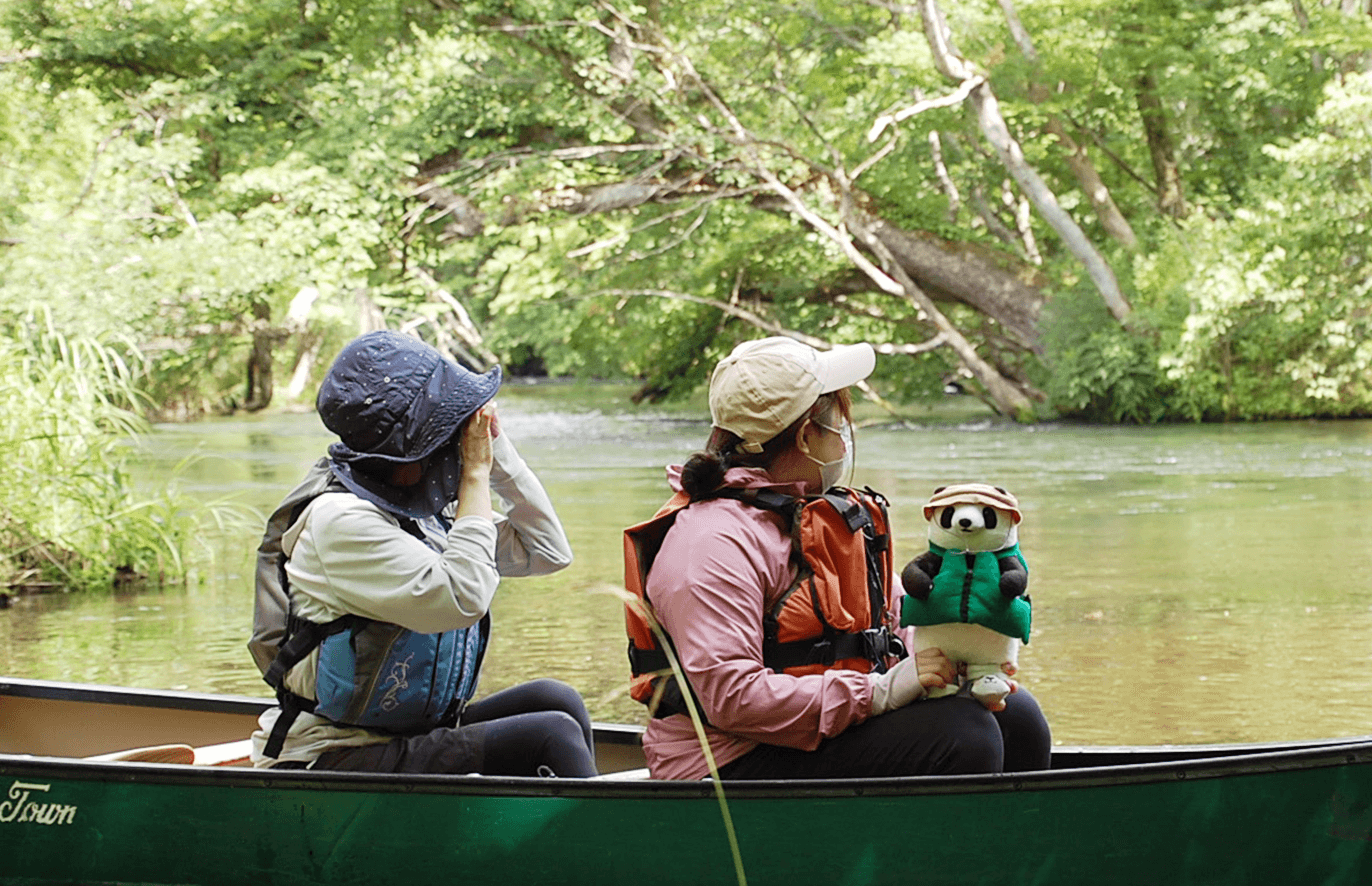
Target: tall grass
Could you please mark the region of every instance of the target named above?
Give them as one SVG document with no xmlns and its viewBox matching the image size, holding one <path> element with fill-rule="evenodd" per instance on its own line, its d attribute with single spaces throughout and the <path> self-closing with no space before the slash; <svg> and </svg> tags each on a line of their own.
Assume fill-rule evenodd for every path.
<svg viewBox="0 0 1372 886">
<path fill-rule="evenodd" d="M 138 494 L 126 466 L 132 454 L 127 444 L 148 428 L 136 411 L 142 397 L 137 386 L 137 350 L 129 345 L 62 333 L 42 308 L 0 319 L 0 463 L 6 468 L 0 472 L 0 576 L 10 587 L 79 590 L 96 588 L 131 579 L 174 580 L 184 576 L 183 554 L 197 522 L 186 503 L 170 489 Z"/>
</svg>

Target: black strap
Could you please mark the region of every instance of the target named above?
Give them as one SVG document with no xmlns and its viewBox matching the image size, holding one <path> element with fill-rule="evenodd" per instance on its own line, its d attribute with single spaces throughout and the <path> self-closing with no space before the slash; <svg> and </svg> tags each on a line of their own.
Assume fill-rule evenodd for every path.
<svg viewBox="0 0 1372 886">
<path fill-rule="evenodd" d="M 722 487 L 694 501 L 715 498 L 724 498 L 739 501 L 752 506 L 779 514 L 787 521 L 788 526 L 792 525 L 799 501 L 797 497 L 785 494 L 769 488 L 750 488 Z"/>
<path fill-rule="evenodd" d="M 322 624 L 310 621 L 291 614 L 287 621 L 287 638 L 280 648 L 277 655 L 264 675 L 263 680 L 278 692 L 283 691 L 285 676 L 287 672 L 306 657 L 328 637 L 346 630 L 365 625 L 369 620 L 360 616 L 346 615 Z"/>
<path fill-rule="evenodd" d="M 279 756 L 289 729 L 302 711 L 312 711 L 316 703 L 283 689 L 278 691 L 277 695 L 280 712 L 266 743 L 263 753 L 266 757 L 275 759 Z"/>
<path fill-rule="evenodd" d="M 862 531 L 866 534 L 866 564 L 868 579 L 869 599 L 871 610 L 871 624 L 879 624 L 886 604 L 885 588 L 879 577 L 886 571 L 883 557 L 891 545 L 889 533 L 888 503 L 884 497 L 867 487 L 865 493 L 881 511 L 884 523 L 888 525 L 888 533 L 877 534 L 875 523 L 863 507 L 867 519 Z"/>
<path fill-rule="evenodd" d="M 649 649 L 638 649 L 631 639 L 628 646 L 628 656 L 632 675 L 635 676 L 662 671 L 670 669 L 670 663 L 665 651 L 659 648 Z"/>
<path fill-rule="evenodd" d="M 840 660 L 860 657 L 879 666 L 890 655 L 904 657 L 904 644 L 887 629 L 883 627 L 854 633 L 836 634 L 817 640 L 764 643 L 763 654 L 764 664 L 778 673 L 787 668 L 816 664 L 831 665 Z"/>
<path fill-rule="evenodd" d="M 822 496 L 845 521 L 851 534 L 860 530 L 871 526 L 871 517 L 860 499 L 830 493 L 826 493 Z"/>
<path fill-rule="evenodd" d="M 651 714 L 654 719 L 662 718 L 677 714 L 689 715 L 681 685 L 675 672 L 671 670 L 670 660 L 663 649 L 642 650 L 635 647 L 631 640 L 628 645 L 628 655 L 633 675 L 658 674 L 658 678 L 653 683 L 656 706 L 652 707 Z M 697 711 L 704 723 L 709 726 L 709 721 L 698 698 L 692 688 L 691 693 Z M 647 704 L 652 705 L 651 698 Z"/>
<path fill-rule="evenodd" d="M 840 659 L 859 658 L 872 662 L 879 673 L 885 670 L 884 663 L 888 655 L 903 659 L 908 654 L 903 642 L 886 627 L 848 634 L 839 634 L 816 641 L 808 640 L 784 643 L 764 642 L 763 659 L 766 666 L 779 673 L 788 668 L 816 664 L 831 665 Z M 647 673 L 662 673 L 660 680 L 654 683 L 655 688 L 660 685 L 662 689 L 652 716 L 657 719 L 677 714 L 689 714 L 677 675 L 671 671 L 667 654 L 660 649 L 638 650 L 629 642 L 629 659 L 635 676 Z M 709 722 L 698 699 L 692 690 L 696 708 L 705 724 Z"/>
<path fill-rule="evenodd" d="M 820 639 L 783 642 L 763 640 L 763 664 L 778 673 L 787 668 L 813 664 L 832 665 L 835 661 L 851 658 L 864 658 L 875 663 L 888 655 L 903 655 L 904 644 L 887 629 L 883 627 L 854 633 L 835 634 Z M 660 649 L 643 650 L 636 648 L 630 641 L 628 651 L 632 675 L 637 676 L 670 670 L 670 664 L 666 653 Z"/>
<path fill-rule="evenodd" d="M 316 705 L 315 701 L 295 694 L 285 687 L 285 677 L 287 672 L 306 657 L 328 637 L 354 627 L 364 625 L 368 620 L 358 616 L 343 616 L 324 624 L 315 623 L 291 614 L 287 623 L 287 638 L 280 648 L 277 655 L 264 675 L 264 680 L 275 690 L 280 711 L 264 749 L 264 756 L 274 759 L 279 756 L 289 729 L 301 712 L 312 712 Z"/>
<path fill-rule="evenodd" d="M 675 674 L 669 674 L 659 683 L 653 685 L 661 687 L 661 693 L 652 714 L 654 719 L 663 718 L 674 714 L 691 715 L 680 683 Z M 691 695 L 697 713 L 703 725 L 712 726 L 696 694 L 692 688 Z"/>
</svg>

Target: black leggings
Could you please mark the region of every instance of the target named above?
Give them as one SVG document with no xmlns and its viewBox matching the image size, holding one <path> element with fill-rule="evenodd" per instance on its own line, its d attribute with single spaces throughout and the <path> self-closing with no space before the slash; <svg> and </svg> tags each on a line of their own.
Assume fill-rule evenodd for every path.
<svg viewBox="0 0 1372 886">
<path fill-rule="evenodd" d="M 327 751 L 314 763 L 313 769 L 419 773 L 480 773 L 489 775 L 585 777 L 596 775 L 591 721 L 580 695 L 568 685 L 552 679 L 541 679 L 506 689 L 468 705 L 457 728 L 439 728 L 417 736 L 399 737 L 384 743 Z"/>
<path fill-rule="evenodd" d="M 1007 698 L 1007 710 L 994 714 L 966 695 L 934 700 L 922 700 L 855 725 L 835 737 L 824 739 L 814 752 L 773 745 L 762 745 L 719 769 L 723 779 L 834 778 L 980 773 L 1048 769 L 1051 755 L 1051 731 L 1035 699 L 1022 688 Z"/>
</svg>

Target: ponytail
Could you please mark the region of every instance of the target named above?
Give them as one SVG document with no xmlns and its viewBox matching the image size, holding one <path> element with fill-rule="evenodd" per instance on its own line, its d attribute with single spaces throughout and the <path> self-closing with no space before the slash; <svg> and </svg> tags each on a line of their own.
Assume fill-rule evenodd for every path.
<svg viewBox="0 0 1372 886">
<path fill-rule="evenodd" d="M 683 467 L 681 477 L 682 488 L 694 501 L 712 494 L 723 485 L 726 472 L 732 467 L 745 466 L 763 467 L 759 462 L 764 454 L 750 454 L 739 452 L 738 447 L 743 440 L 731 432 L 718 428 L 714 428 L 705 449 L 694 453 Z"/>
</svg>

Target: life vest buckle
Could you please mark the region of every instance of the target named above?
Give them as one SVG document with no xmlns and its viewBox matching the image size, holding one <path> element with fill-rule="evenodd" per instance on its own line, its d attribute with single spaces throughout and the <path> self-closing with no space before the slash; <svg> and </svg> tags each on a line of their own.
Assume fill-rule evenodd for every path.
<svg viewBox="0 0 1372 886">
<path fill-rule="evenodd" d="M 907 657 L 908 653 L 903 642 L 886 628 L 882 627 L 862 631 L 860 635 L 866 657 L 875 664 L 881 671 L 885 671 L 885 663 L 891 656 L 900 659 Z"/>
<path fill-rule="evenodd" d="M 839 495 L 832 493 L 827 493 L 824 497 L 845 522 L 849 531 L 855 533 L 871 525 L 872 521 L 866 508 L 861 501 L 848 495 Z"/>
</svg>

